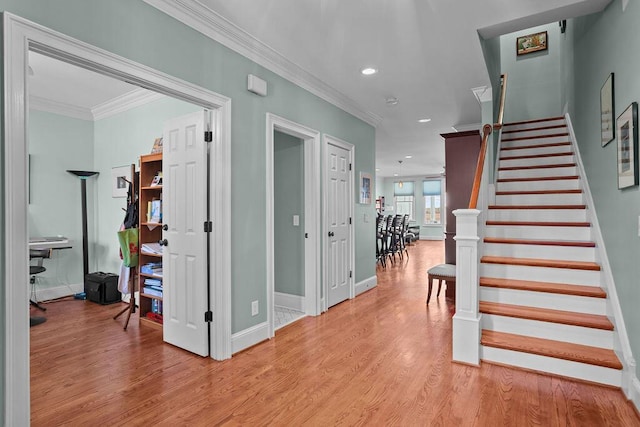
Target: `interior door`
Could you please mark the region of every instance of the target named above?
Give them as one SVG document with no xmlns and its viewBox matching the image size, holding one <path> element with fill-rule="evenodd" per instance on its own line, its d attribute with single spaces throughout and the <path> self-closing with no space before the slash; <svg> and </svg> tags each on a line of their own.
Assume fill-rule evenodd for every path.
<svg viewBox="0 0 640 427">
<path fill-rule="evenodd" d="M 163 222 L 163 238 L 166 242 L 163 252 L 163 300 L 164 322 L 163 329 L 164 341 L 202 356 L 209 355 L 209 335 L 208 324 L 205 320 L 205 313 L 208 309 L 207 250 L 207 234 L 204 230 L 204 224 L 207 219 L 207 196 L 208 192 L 207 169 L 207 145 L 205 141 L 204 123 L 207 112 L 199 112 L 165 122 L 163 133 Z"/>
<path fill-rule="evenodd" d="M 327 147 L 327 198 L 328 228 L 327 232 L 328 242 L 327 260 L 328 302 L 328 308 L 343 301 L 350 297 L 351 271 L 350 205 L 351 195 L 350 151 L 342 147 L 329 143 Z"/>
</svg>

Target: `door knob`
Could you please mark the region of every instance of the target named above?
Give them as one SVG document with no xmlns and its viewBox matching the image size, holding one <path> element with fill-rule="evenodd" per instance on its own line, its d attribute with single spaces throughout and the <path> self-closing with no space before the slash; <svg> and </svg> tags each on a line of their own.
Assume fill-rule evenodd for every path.
<svg viewBox="0 0 640 427">
<path fill-rule="evenodd" d="M 333 237 L 335 235 L 334 232 L 330 231 L 329 233 L 328 231 L 328 236 L 331 237 Z"/>
<path fill-rule="evenodd" d="M 166 231 L 168 230 L 168 225 L 166 224 L 165 223 L 162 227 L 163 230 Z"/>
<path fill-rule="evenodd" d="M 164 246 L 168 246 L 168 242 L 167 239 L 163 239 L 158 242 L 160 244 L 158 245 Z"/>
</svg>

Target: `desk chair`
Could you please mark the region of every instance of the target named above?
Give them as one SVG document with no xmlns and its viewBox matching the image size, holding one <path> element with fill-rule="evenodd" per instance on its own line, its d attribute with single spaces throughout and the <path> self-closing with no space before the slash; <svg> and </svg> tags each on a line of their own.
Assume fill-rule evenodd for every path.
<svg viewBox="0 0 640 427">
<path fill-rule="evenodd" d="M 30 260 L 36 259 L 38 260 L 36 265 L 30 265 L 30 271 L 31 279 L 30 277 L 31 293 L 30 304 L 39 309 L 46 312 L 46 308 L 41 305 L 37 302 L 36 289 L 36 275 L 44 272 L 46 269 L 43 265 L 43 260 L 46 258 L 50 258 L 52 250 L 50 249 L 30 249 Z"/>
</svg>

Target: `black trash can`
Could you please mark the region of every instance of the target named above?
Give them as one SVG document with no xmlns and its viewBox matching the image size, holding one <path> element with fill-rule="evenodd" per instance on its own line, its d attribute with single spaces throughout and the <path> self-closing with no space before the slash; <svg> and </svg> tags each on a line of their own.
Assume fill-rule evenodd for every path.
<svg viewBox="0 0 640 427">
<path fill-rule="evenodd" d="M 115 303 L 121 301 L 121 294 L 118 290 L 118 276 L 112 273 L 96 272 L 85 275 L 84 289 L 88 300 L 103 305 Z"/>
</svg>

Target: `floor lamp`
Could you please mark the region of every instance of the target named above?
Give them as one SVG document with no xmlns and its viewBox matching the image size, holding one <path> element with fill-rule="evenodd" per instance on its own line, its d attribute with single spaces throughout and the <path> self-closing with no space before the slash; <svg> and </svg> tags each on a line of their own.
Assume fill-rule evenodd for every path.
<svg viewBox="0 0 640 427">
<path fill-rule="evenodd" d="M 86 180 L 92 176 L 99 174 L 99 172 L 74 170 L 68 170 L 66 171 L 80 178 L 81 182 L 81 194 L 82 216 L 83 245 L 83 283 L 88 272 L 88 241 L 87 218 L 86 188 Z"/>
</svg>

